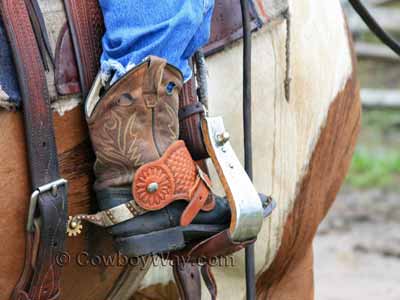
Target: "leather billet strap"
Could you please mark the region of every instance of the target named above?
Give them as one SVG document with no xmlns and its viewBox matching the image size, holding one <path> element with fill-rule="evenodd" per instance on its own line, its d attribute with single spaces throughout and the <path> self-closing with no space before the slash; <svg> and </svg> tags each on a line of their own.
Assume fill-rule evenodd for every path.
<svg viewBox="0 0 400 300">
<path fill-rule="evenodd" d="M 60 278 L 61 268 L 55 262 L 55 257 L 63 248 L 65 237 L 67 209 L 66 184 L 65 180 L 60 179 L 55 139 L 48 92 L 43 64 L 26 5 L 24 0 L 0 0 L 0 9 L 12 49 L 23 101 L 24 119 L 30 167 L 30 174 L 33 193 L 29 212 L 30 220 L 27 228 L 26 255 L 24 271 L 13 293 L 13 299 L 45 300 L 58 298 L 60 291 Z"/>
</svg>

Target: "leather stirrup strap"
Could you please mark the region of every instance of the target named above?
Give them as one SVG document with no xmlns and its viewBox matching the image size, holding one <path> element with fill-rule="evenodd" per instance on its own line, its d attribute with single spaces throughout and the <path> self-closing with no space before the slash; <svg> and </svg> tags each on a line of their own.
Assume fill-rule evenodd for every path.
<svg viewBox="0 0 400 300">
<path fill-rule="evenodd" d="M 201 281 L 199 269 L 199 265 L 192 263 L 181 263 L 177 261 L 173 265 L 173 272 L 175 281 L 178 291 L 181 300 L 201 300 Z"/>
<path fill-rule="evenodd" d="M 62 251 L 65 238 L 67 209 L 66 182 L 60 179 L 53 125 L 45 74 L 40 53 L 24 0 L 0 0 L 0 10 L 7 32 L 12 50 L 22 96 L 26 136 L 30 167 L 31 184 L 33 192 L 28 218 L 26 249 L 26 258 L 23 273 L 13 293 L 13 299 L 24 300 L 44 300 L 57 299 L 60 292 L 60 279 L 61 267 L 55 263 L 56 255 Z"/>
<path fill-rule="evenodd" d="M 209 264 L 204 264 L 206 265 L 201 266 L 201 274 L 207 288 L 210 294 L 211 298 L 211 300 L 216 300 L 217 294 L 217 286 L 215 278 L 212 272 L 211 267 Z"/>
<path fill-rule="evenodd" d="M 201 281 L 199 268 L 201 270 L 201 274 L 208 290 L 210 294 L 211 300 L 216 300 L 217 294 L 217 287 L 215 279 L 209 264 L 205 264 L 201 266 L 195 263 L 185 262 L 187 263 L 182 263 L 176 260 L 173 265 L 173 272 L 175 281 L 178 291 L 181 300 L 200 300 L 202 295 L 201 291 Z"/>
</svg>

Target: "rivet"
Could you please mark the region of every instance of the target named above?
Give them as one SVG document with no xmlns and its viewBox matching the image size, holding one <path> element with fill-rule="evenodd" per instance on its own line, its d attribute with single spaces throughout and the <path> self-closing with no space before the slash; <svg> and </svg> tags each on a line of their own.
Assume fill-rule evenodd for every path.
<svg viewBox="0 0 400 300">
<path fill-rule="evenodd" d="M 158 183 L 154 182 L 152 183 L 150 183 L 147 187 L 147 192 L 151 193 L 155 193 L 158 189 L 159 187 Z"/>
<path fill-rule="evenodd" d="M 229 133 L 225 131 L 225 132 L 220 133 L 216 135 L 216 140 L 219 145 L 223 145 L 227 142 L 228 142 L 230 138 L 230 134 Z"/>
</svg>

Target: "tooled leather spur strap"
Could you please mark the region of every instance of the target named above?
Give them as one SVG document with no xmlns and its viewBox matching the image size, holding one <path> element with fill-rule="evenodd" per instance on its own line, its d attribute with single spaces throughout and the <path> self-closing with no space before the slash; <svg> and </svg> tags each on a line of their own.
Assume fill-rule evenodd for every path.
<svg viewBox="0 0 400 300">
<path fill-rule="evenodd" d="M 31 227 L 27 228 L 26 256 L 23 273 L 13 293 L 13 299 L 24 300 L 42 300 L 57 299 L 60 292 L 60 268 L 55 262 L 56 254 L 62 251 L 65 237 L 67 208 L 66 193 L 66 187 L 63 185 L 56 189 L 46 191 L 45 186 L 60 179 L 59 174 L 57 156 L 49 98 L 44 70 L 39 49 L 35 37 L 24 0 L 0 0 L 0 9 L 10 42 L 17 72 L 22 96 L 25 126 L 30 168 L 31 184 L 36 196 L 37 206 L 32 206 L 32 213 L 39 222 L 34 222 L 35 230 Z"/>
<path fill-rule="evenodd" d="M 103 17 L 97 0 L 64 0 L 70 30 L 72 37 L 78 68 L 83 98 L 87 95 L 99 69 L 99 63 L 102 50 L 101 43 L 101 39 L 105 31 L 104 26 Z"/>
<path fill-rule="evenodd" d="M 211 184 L 210 180 L 206 174 L 202 172 L 192 159 L 183 141 L 175 141 L 166 151 L 160 159 L 146 164 L 140 167 L 136 172 L 133 183 L 133 195 L 136 202 L 139 206 L 146 210 L 158 210 L 177 200 L 185 200 L 189 202 L 182 214 L 180 221 L 181 226 L 188 226 L 201 209 L 208 211 L 214 208 L 215 203 L 207 203 Z M 148 188 L 155 185 L 154 190 Z"/>
</svg>

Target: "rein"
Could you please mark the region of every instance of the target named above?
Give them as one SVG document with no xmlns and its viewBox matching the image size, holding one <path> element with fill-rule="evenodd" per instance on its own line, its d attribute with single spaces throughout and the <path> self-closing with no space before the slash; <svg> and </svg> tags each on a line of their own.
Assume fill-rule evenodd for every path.
<svg viewBox="0 0 400 300">
<path fill-rule="evenodd" d="M 250 179 L 253 180 L 253 167 L 252 144 L 252 111 L 251 78 L 251 53 L 252 49 L 250 16 L 248 0 L 242 0 L 240 1 L 242 13 L 243 35 L 243 118 L 244 140 L 244 167 Z M 245 252 L 246 280 L 246 299 L 251 300 L 256 299 L 255 272 L 255 256 L 254 243 L 253 243 L 246 247 Z"/>
<path fill-rule="evenodd" d="M 397 41 L 387 33 L 370 13 L 366 7 L 358 0 L 348 0 L 354 9 L 368 27 L 375 35 L 377 37 L 386 45 L 391 49 L 398 55 L 400 56 L 400 43 Z"/>
</svg>

